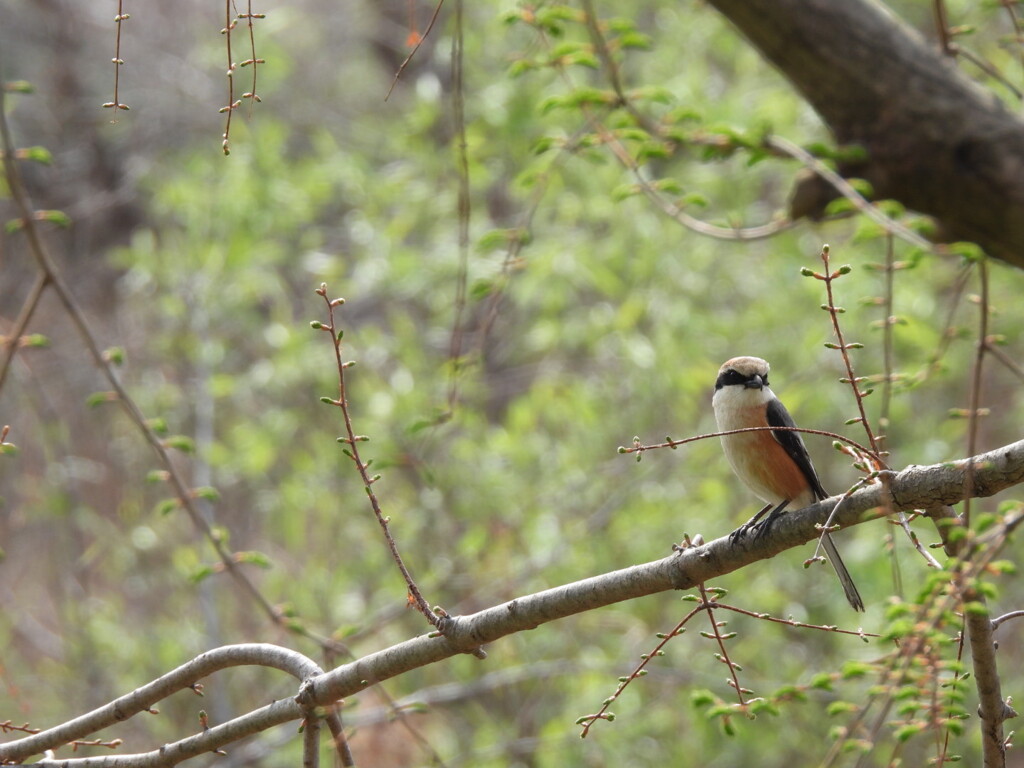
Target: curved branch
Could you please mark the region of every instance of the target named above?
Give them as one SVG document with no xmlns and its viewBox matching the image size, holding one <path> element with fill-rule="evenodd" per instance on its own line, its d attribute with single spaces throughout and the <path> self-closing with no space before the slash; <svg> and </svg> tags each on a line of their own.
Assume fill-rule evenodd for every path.
<svg viewBox="0 0 1024 768">
<path fill-rule="evenodd" d="M 178 691 L 192 687 L 202 678 L 229 667 L 256 665 L 279 669 L 302 681 L 324 673 L 315 662 L 297 652 L 269 644 L 240 644 L 218 648 L 207 652 L 151 682 L 103 706 L 56 727 L 0 746 L 0 763 L 19 762 L 30 756 L 54 749 L 149 710 L 158 702 Z M 221 725 L 210 728 L 202 733 L 148 753 L 133 755 L 111 755 L 95 758 L 44 761 L 48 764 L 82 763 L 81 761 L 101 761 L 108 766 L 132 766 L 173 765 L 279 723 L 305 717 L 307 710 L 289 698 Z"/>
</svg>

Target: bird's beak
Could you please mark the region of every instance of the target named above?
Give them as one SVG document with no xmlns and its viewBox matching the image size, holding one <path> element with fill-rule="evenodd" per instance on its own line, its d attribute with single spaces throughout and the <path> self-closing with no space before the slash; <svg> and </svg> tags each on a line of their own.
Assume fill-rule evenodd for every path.
<svg viewBox="0 0 1024 768">
<path fill-rule="evenodd" d="M 763 381 L 760 375 L 755 375 L 747 380 L 744 384 L 745 388 L 758 389 L 762 389 L 763 385 Z"/>
</svg>

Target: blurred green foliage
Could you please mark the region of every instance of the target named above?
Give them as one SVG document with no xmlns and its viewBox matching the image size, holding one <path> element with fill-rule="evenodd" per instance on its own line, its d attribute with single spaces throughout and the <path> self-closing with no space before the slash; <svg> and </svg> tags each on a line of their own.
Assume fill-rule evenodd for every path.
<svg viewBox="0 0 1024 768">
<path fill-rule="evenodd" d="M 796 166 L 760 153 L 758 138 L 774 131 L 807 146 L 829 140 L 814 114 L 711 9 L 648 1 L 602 25 L 636 109 L 675 132 L 679 144 L 653 137 L 615 102 L 577 7 L 493 4 L 467 6 L 465 128 L 472 208 L 460 358 L 450 358 L 460 257 L 457 235 L 457 139 L 447 70 L 453 27 L 445 16 L 386 104 L 382 92 L 359 98 L 340 123 L 288 109 L 297 83 L 345 98 L 328 73 L 298 75 L 324 53 L 291 47 L 308 30 L 290 16 L 270 38 L 264 103 L 233 125 L 231 158 L 221 158 L 212 140 L 160 153 L 143 146 L 146 220 L 110 258 L 119 270 L 113 328 L 123 377 L 145 413 L 190 439 L 196 454 L 179 456 L 207 511 L 271 604 L 284 605 L 295 622 L 368 653 L 427 629 L 411 609 L 354 469 L 339 447 L 340 413 L 318 401 L 338 394 L 330 340 L 308 322 L 326 319 L 314 287 L 340 297 L 352 417 L 381 481 L 374 486 L 403 554 L 429 601 L 464 614 L 540 589 L 664 556 L 683 535 L 723 536 L 757 508 L 731 476 L 714 440 L 646 454 L 640 463 L 615 451 L 636 436 L 648 443 L 713 431 L 709 392 L 722 360 L 753 353 L 773 362 L 773 384 L 801 425 L 863 436 L 842 422 L 856 413 L 832 339 L 821 283 L 800 277 L 801 267 L 817 268 L 822 242 L 854 270 L 836 283 L 846 336 L 867 346 L 853 355 L 859 375 L 881 375 L 885 242 L 875 225 L 849 218 L 748 243 L 704 238 L 682 228 L 636 192 L 636 179 L 611 154 L 597 122 L 614 132 L 658 187 L 691 214 L 723 226 L 764 223 L 783 208 Z M 126 691 L 214 645 L 257 640 L 290 645 L 330 665 L 312 642 L 276 628 L 220 574 L 210 549 L 172 502 L 142 440 L 109 402 L 65 424 L 62 409 L 79 409 L 89 394 L 27 372 L 1 394 L 20 455 L 3 457 L 7 614 L 0 618 L 9 717 L 45 727 Z M 830 728 L 848 723 L 846 702 L 864 703 L 891 643 L 729 617 L 729 651 L 743 684 L 773 704 L 755 720 L 713 717 L 716 705 L 735 701 L 704 623 L 673 642 L 612 707 L 618 717 L 579 741 L 575 718 L 593 711 L 690 606 L 665 594 L 585 614 L 496 644 L 486 662 L 462 657 L 385 684 L 396 699 L 445 684 L 465 687 L 455 700 L 407 716 L 445 765 L 804 765 L 828 751 Z M 977 322 L 976 273 L 956 292 L 964 261 L 915 253 L 896 242 L 894 366 L 898 373 L 887 432 L 893 467 L 950 460 L 964 454 L 966 422 L 947 415 L 965 404 Z M 731 603 L 801 621 L 885 633 L 899 599 L 914 601 L 928 570 L 898 529 L 876 521 L 836 537 L 870 607 L 866 617 L 851 616 L 830 573 L 800 567 L 806 553 L 790 552 L 719 580 Z M 359 727 L 352 747 L 368 766 L 440 764 L 399 723 Z M 293 682 L 268 673 L 235 670 L 204 682 L 222 717 L 292 692 Z M 1020 437 L 1024 400 L 1013 377 L 989 362 L 983 396 L 999 417 L 983 423 L 979 445 L 988 449 Z M 181 693 L 154 719 L 132 725 L 132 750 L 185 735 L 200 703 Z M 1019 273 L 992 264 L 993 327 L 1019 355 Z M 911 722 L 895 724 L 870 764 L 922 764 L 932 746 Z M 826 487 L 837 492 L 859 477 L 825 440 L 808 440 Z M 264 765 L 295 764 L 298 741 L 281 732 L 250 757 Z M 338 77 L 387 82 L 379 64 L 344 50 Z M 1020 650 L 1000 650 L 1007 692 L 1020 687 Z M 385 704 L 374 691 L 346 703 L 352 724 Z M 973 720 L 950 750 L 977 758 Z M 1001 580 L 996 605 L 1019 606 L 1020 586 Z M 867 672 L 827 678 L 847 661 Z M 927 543 L 938 539 L 930 525 L 914 523 Z M 867 401 L 877 419 L 880 392 Z"/>
</svg>

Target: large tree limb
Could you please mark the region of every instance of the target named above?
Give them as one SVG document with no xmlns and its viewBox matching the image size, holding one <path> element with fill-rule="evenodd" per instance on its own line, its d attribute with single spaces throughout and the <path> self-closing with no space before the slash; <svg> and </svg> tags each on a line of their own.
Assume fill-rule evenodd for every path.
<svg viewBox="0 0 1024 768">
<path fill-rule="evenodd" d="M 281 699 L 236 719 L 148 753 L 71 759 L 46 763 L 74 768 L 100 765 L 110 768 L 169 766 L 279 724 L 304 718 L 313 707 L 326 706 L 385 680 L 549 622 L 622 601 L 669 590 L 686 589 L 817 538 L 821 533 L 815 526 L 826 521 L 841 499 L 834 497 L 781 517 L 768 536 L 730 543 L 728 536 L 649 562 L 522 597 L 468 616 L 452 617 L 443 634 L 421 635 L 319 675 L 312 665 L 289 657 L 292 652 L 280 648 L 286 659 L 272 664 L 305 678 L 295 699 Z M 926 509 L 959 502 L 967 495 L 985 498 L 1024 481 L 1024 440 L 966 460 L 930 466 L 912 466 L 890 477 L 888 492 L 881 484 L 865 487 L 848 497 L 837 510 L 832 521 L 845 527 L 870 520 L 869 512 L 887 504 L 892 511 Z M 173 684 L 154 682 L 86 715 L 41 733 L 0 745 L 0 763 L 16 762 L 88 735 L 152 707 L 158 699 L 196 678 L 228 665 L 205 655 L 173 672 Z M 234 647 L 254 654 L 255 663 L 266 663 L 256 646 Z"/>
<path fill-rule="evenodd" d="M 774 64 L 824 119 L 840 144 L 860 144 L 868 151 L 866 162 L 842 171 L 871 181 L 877 197 L 897 199 L 910 208 L 934 217 L 940 223 L 942 240 L 973 240 L 994 256 L 1024 268 L 1024 120 L 1008 111 L 996 98 L 969 79 L 916 32 L 870 0 L 708 0 Z"/>
</svg>

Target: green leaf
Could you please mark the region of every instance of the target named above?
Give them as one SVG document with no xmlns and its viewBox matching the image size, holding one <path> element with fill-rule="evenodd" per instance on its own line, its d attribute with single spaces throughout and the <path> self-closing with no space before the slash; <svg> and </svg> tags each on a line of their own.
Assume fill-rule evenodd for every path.
<svg viewBox="0 0 1024 768">
<path fill-rule="evenodd" d="M 699 708 L 707 707 L 715 702 L 716 698 L 712 692 L 706 689 L 695 689 L 690 696 L 690 702 L 694 707 Z"/>
<path fill-rule="evenodd" d="M 52 165 L 52 155 L 49 150 L 41 146 L 34 146 L 19 150 L 20 156 L 24 159 L 45 165 Z"/>
<path fill-rule="evenodd" d="M 202 499 L 211 502 L 217 502 L 221 499 L 219 491 L 215 488 L 210 486 L 200 486 L 192 489 L 192 494 L 194 498 Z"/>
<path fill-rule="evenodd" d="M 72 220 L 68 215 L 61 211 L 57 210 L 42 210 L 34 212 L 37 220 L 54 224 L 59 227 L 64 228 L 70 227 Z"/>
<path fill-rule="evenodd" d="M 167 447 L 181 452 L 190 454 L 195 452 L 195 445 L 192 439 L 183 435 L 173 435 L 164 439 L 163 444 Z"/>
<path fill-rule="evenodd" d="M 192 571 L 188 578 L 191 583 L 198 584 L 214 573 L 215 571 L 213 567 L 209 565 L 202 565 Z"/>
<path fill-rule="evenodd" d="M 181 505 L 179 499 L 175 498 L 166 498 L 157 503 L 155 510 L 157 513 L 163 516 L 167 515 L 179 509 Z"/>
<path fill-rule="evenodd" d="M 872 665 L 866 662 L 852 660 L 845 662 L 842 666 L 841 672 L 843 679 L 852 679 L 862 677 L 868 674 L 872 671 Z"/>
<path fill-rule="evenodd" d="M 858 710 L 858 706 L 853 703 L 839 700 L 831 702 L 826 706 L 826 714 L 829 716 L 836 716 L 855 712 Z"/>
<path fill-rule="evenodd" d="M 90 394 L 86 399 L 86 405 L 89 407 L 95 407 L 102 404 L 119 400 L 116 392 L 108 391 L 102 391 Z"/>
<path fill-rule="evenodd" d="M 258 551 L 242 551 L 234 553 L 235 562 L 253 565 L 264 569 L 268 569 L 272 567 L 272 562 L 266 554 Z"/>
<path fill-rule="evenodd" d="M 167 423 L 165 419 L 161 417 L 155 417 L 146 420 L 146 424 L 156 435 L 161 436 L 166 435 L 169 431 Z"/>
</svg>

